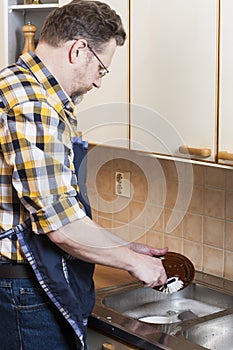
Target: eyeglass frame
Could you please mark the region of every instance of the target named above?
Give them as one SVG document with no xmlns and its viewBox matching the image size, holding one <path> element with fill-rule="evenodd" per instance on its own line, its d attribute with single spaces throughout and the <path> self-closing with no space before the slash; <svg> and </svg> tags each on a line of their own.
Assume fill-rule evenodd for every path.
<svg viewBox="0 0 233 350">
<path fill-rule="evenodd" d="M 109 70 L 108 69 L 96 53 L 91 47 L 88 43 L 87 46 L 87 47 L 96 58 L 102 67 L 103 70 L 104 68 L 105 72 L 101 73 L 99 70 L 99 73 L 101 78 L 105 76 L 108 72 L 109 74 Z M 73 38 L 73 40 L 77 41 L 78 40 L 77 38 Z"/>
<path fill-rule="evenodd" d="M 109 70 L 108 69 L 101 60 L 95 52 L 88 43 L 87 46 L 87 47 L 96 58 L 102 67 L 103 70 L 104 68 L 105 72 L 101 73 L 99 72 L 100 74 L 101 79 L 103 77 L 108 73 L 109 73 Z"/>
</svg>

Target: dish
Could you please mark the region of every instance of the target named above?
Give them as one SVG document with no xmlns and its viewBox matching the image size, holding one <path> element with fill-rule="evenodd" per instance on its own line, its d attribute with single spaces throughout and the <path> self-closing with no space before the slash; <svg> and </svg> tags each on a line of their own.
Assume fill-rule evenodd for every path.
<svg viewBox="0 0 233 350">
<path fill-rule="evenodd" d="M 156 324 L 167 324 L 172 323 L 171 317 L 167 316 L 160 316 L 154 315 L 156 316 L 147 316 L 139 318 L 138 320 L 142 322 Z"/>
<path fill-rule="evenodd" d="M 174 252 L 168 252 L 165 256 L 161 257 L 162 262 L 168 278 L 174 277 L 178 277 L 183 283 L 183 287 L 180 290 L 185 288 L 186 287 L 193 281 L 195 273 L 195 269 L 192 262 L 185 256 L 181 254 Z M 156 287 L 154 288 L 158 290 L 159 290 L 160 286 Z"/>
</svg>

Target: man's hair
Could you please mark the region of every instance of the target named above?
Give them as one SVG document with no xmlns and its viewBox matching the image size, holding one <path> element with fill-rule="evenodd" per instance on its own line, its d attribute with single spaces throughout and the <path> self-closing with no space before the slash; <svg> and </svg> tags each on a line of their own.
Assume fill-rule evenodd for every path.
<svg viewBox="0 0 233 350">
<path fill-rule="evenodd" d="M 126 34 L 120 17 L 110 6 L 100 1 L 86 0 L 74 0 L 69 3 L 52 11 L 46 18 L 41 31 L 40 38 L 40 42 L 45 42 L 54 47 L 58 47 L 66 42 L 75 38 L 83 38 L 87 40 L 89 45 L 90 45 L 97 50 L 101 51 L 101 49 L 110 39 L 115 38 L 117 46 L 122 46 L 124 43 L 126 38 Z"/>
</svg>

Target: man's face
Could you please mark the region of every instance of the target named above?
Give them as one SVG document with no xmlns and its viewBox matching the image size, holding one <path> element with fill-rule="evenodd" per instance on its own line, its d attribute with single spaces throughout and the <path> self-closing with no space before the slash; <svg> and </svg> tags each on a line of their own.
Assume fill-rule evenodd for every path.
<svg viewBox="0 0 233 350">
<path fill-rule="evenodd" d="M 86 46 L 85 58 L 79 66 L 74 69 L 74 78 L 72 82 L 71 89 L 71 97 L 74 103 L 79 103 L 82 99 L 83 95 L 90 91 L 93 87 L 100 88 L 103 77 L 102 75 L 105 70 L 101 63 L 102 62 L 105 67 L 109 67 L 116 49 L 116 43 L 115 39 L 111 39 L 100 54 L 95 52 L 95 54 Z M 97 54 L 98 58 L 94 55 Z"/>
</svg>

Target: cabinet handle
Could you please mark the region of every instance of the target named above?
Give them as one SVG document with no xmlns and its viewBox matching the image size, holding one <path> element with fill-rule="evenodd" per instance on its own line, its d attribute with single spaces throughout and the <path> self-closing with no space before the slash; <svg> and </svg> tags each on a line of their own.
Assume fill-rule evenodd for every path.
<svg viewBox="0 0 233 350">
<path fill-rule="evenodd" d="M 233 158 L 233 153 L 231 153 L 227 151 L 220 151 L 218 154 L 218 158 L 224 160 L 231 160 L 232 162 Z"/>
<path fill-rule="evenodd" d="M 102 350 L 115 350 L 115 347 L 110 343 L 103 343 L 102 348 Z"/>
<path fill-rule="evenodd" d="M 179 147 L 179 152 L 184 154 L 188 154 L 198 156 L 204 158 L 210 157 L 211 155 L 211 149 L 205 148 L 197 148 L 191 147 L 184 145 Z"/>
</svg>

